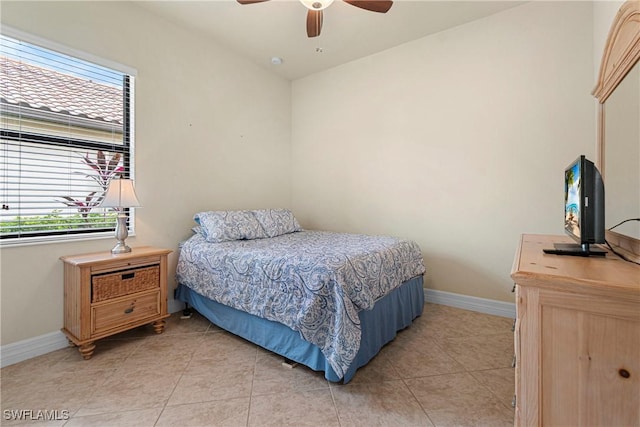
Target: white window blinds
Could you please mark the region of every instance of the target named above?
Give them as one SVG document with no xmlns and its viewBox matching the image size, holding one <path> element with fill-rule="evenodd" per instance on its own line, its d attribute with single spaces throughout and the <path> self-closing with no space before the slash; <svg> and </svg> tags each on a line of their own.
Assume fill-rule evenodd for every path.
<svg viewBox="0 0 640 427">
<path fill-rule="evenodd" d="M 2 35 L 0 39 L 0 194 L 0 237 L 3 242 L 53 236 L 64 239 L 76 235 L 102 233 L 115 229 L 116 214 L 110 210 L 98 207 L 112 178 L 132 178 L 131 147 L 133 76 L 13 38 Z"/>
</svg>

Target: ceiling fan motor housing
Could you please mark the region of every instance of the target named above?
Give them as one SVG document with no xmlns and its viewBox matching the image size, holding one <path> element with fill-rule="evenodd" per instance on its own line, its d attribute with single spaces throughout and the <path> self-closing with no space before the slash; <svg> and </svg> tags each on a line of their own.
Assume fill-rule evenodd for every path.
<svg viewBox="0 0 640 427">
<path fill-rule="evenodd" d="M 333 0 L 300 0 L 303 5 L 309 9 L 314 10 L 322 10 L 326 8 L 332 3 L 333 3 Z"/>
</svg>

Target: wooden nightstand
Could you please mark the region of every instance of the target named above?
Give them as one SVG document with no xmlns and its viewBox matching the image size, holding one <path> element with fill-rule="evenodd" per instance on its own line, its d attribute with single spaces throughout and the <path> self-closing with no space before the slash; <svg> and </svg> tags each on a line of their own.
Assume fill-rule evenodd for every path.
<svg viewBox="0 0 640 427">
<path fill-rule="evenodd" d="M 142 325 L 152 323 L 157 333 L 163 333 L 167 311 L 167 255 L 173 251 L 150 247 L 137 247 L 129 253 L 113 255 L 109 252 L 60 257 L 64 264 L 64 326 L 62 330 L 72 344 L 78 346 L 81 354 L 85 359 L 91 358 L 95 348 L 95 341 Z"/>
</svg>

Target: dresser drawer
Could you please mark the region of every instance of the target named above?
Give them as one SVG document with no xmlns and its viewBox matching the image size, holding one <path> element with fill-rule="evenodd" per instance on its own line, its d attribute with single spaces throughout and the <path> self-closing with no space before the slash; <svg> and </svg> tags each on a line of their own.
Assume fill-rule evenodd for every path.
<svg viewBox="0 0 640 427">
<path fill-rule="evenodd" d="M 160 292 L 156 291 L 137 295 L 109 303 L 97 304 L 92 306 L 92 334 L 101 333 L 116 328 L 127 329 L 128 325 L 147 318 L 160 315 Z"/>
<path fill-rule="evenodd" d="M 158 265 L 124 270 L 108 274 L 92 275 L 92 303 L 108 300 L 122 296 L 156 288 L 160 285 L 159 278 L 160 274 Z"/>
</svg>

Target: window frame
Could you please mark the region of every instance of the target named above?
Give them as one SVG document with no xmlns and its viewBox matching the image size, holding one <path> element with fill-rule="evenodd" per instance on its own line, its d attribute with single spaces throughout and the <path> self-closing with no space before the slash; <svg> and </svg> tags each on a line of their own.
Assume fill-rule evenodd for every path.
<svg viewBox="0 0 640 427">
<path fill-rule="evenodd" d="M 106 144 L 87 140 L 63 138 L 52 135 L 30 134 L 29 139 L 39 144 L 59 146 L 74 146 L 82 148 L 98 149 L 107 152 L 125 154 L 128 150 L 128 156 L 123 156 L 123 165 L 126 171 L 122 178 L 135 179 L 135 78 L 137 74 L 137 70 L 131 67 L 72 48 L 44 38 L 4 25 L 0 27 L 0 34 L 28 43 L 120 72 L 126 75 L 124 85 L 128 86 L 124 92 L 124 102 L 130 107 L 123 110 L 123 139 L 122 144 Z M 27 233 L 21 236 L 0 238 L 0 247 L 7 247 L 51 243 L 61 243 L 73 241 L 113 238 L 114 229 L 104 230 L 99 231 L 81 230 L 74 232 L 62 231 L 58 232 L 53 231 L 31 235 Z M 135 236 L 135 209 L 126 209 L 129 216 L 129 236 Z M 2 130 L 2 138 L 15 141 L 22 139 L 19 132 L 8 130 Z"/>
</svg>

